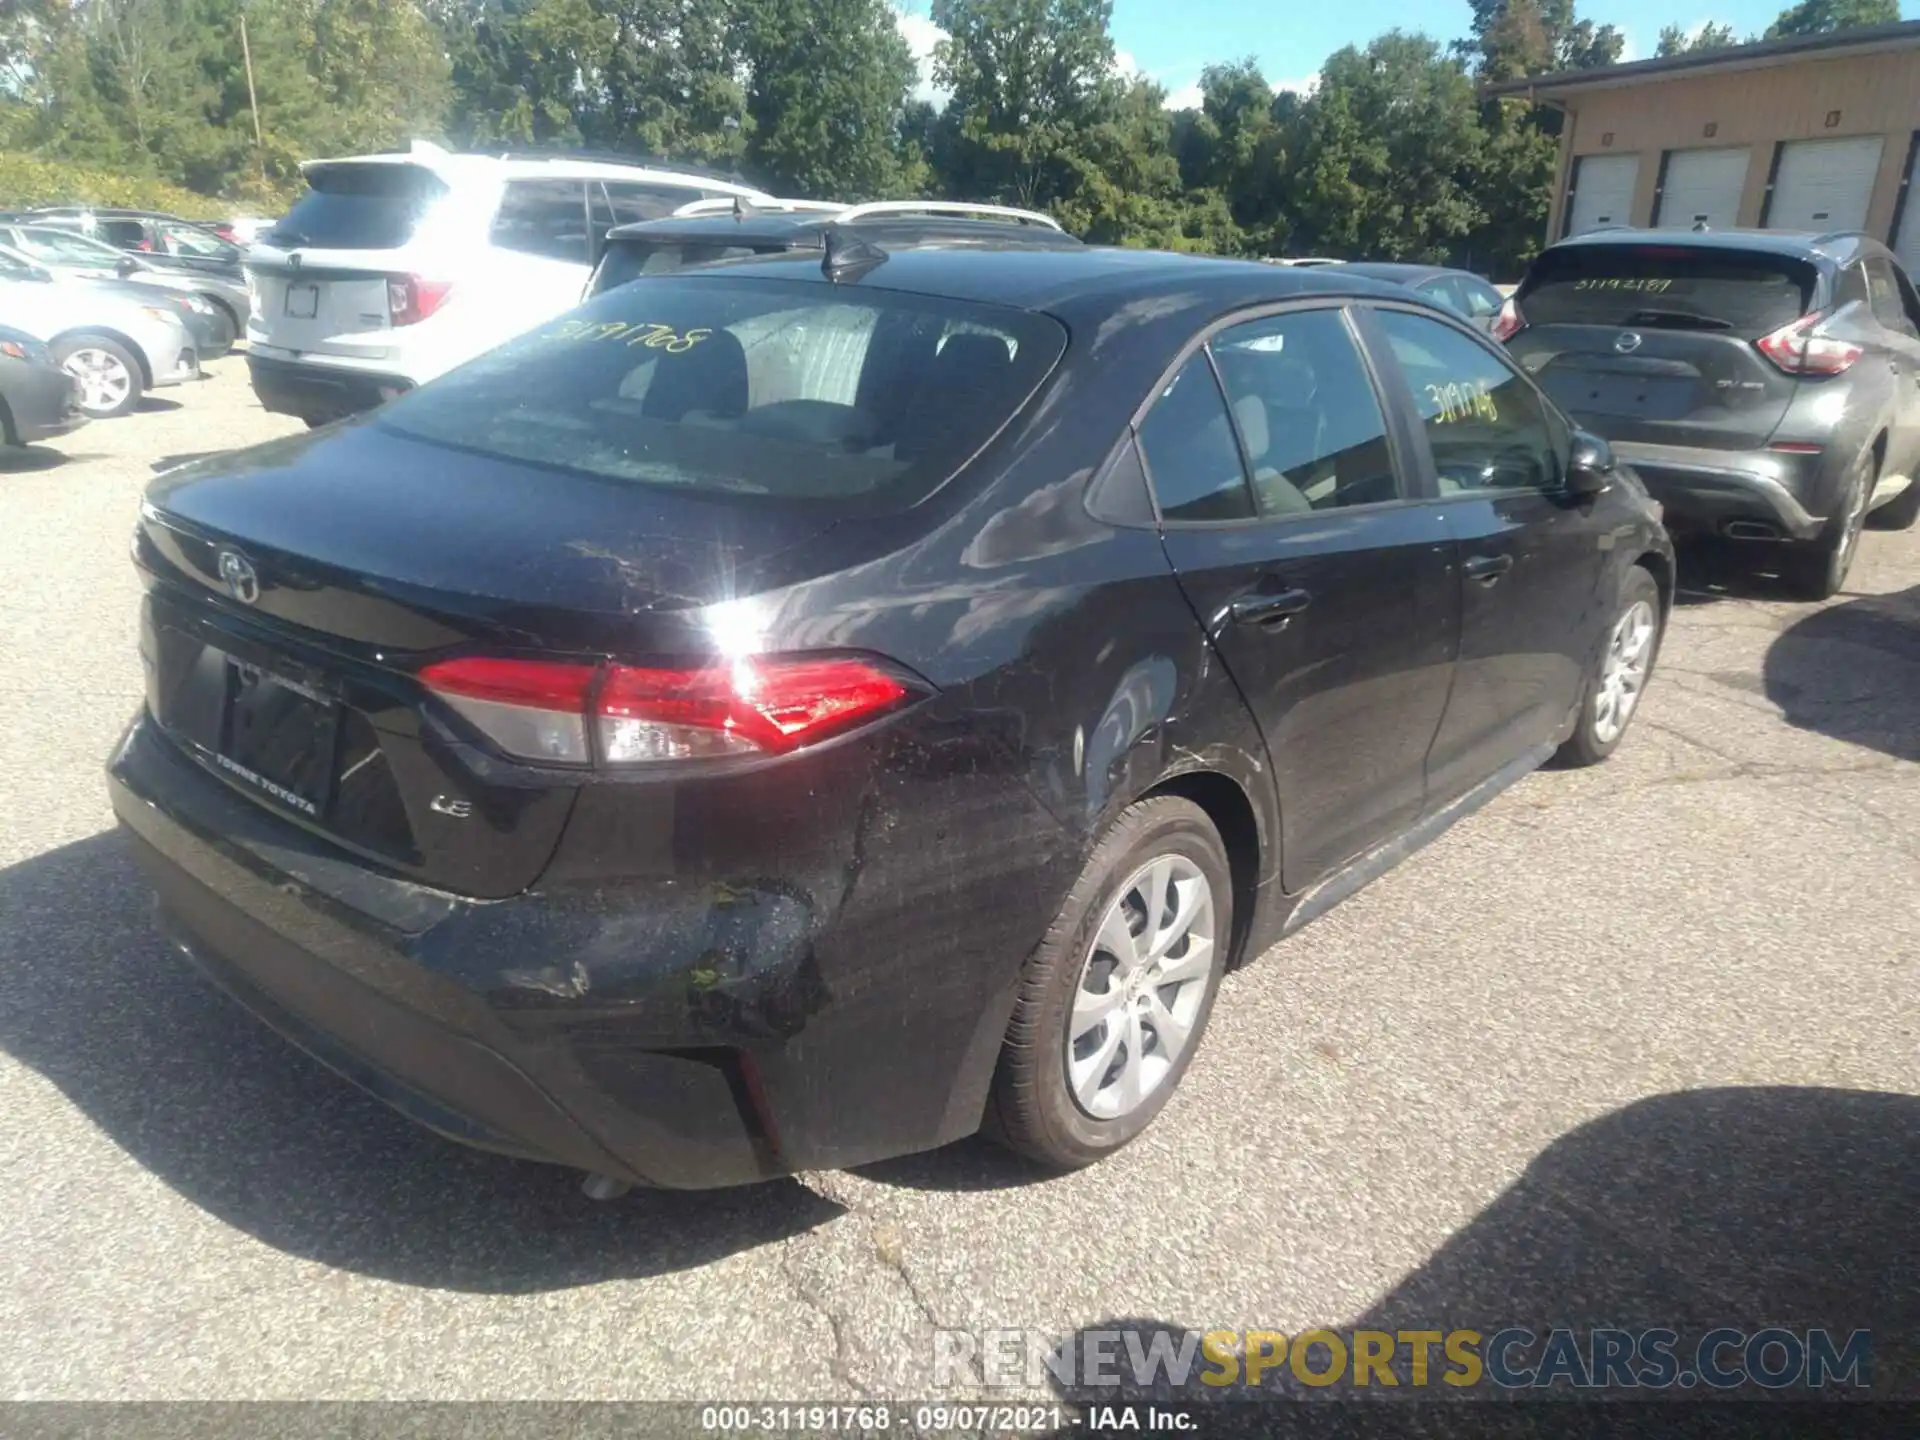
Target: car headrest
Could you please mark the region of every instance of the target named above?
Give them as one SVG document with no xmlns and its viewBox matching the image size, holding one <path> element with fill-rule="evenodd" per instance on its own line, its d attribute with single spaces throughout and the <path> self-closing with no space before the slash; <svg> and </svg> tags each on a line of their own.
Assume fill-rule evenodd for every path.
<svg viewBox="0 0 1920 1440">
<path fill-rule="evenodd" d="M 1250 460 L 1256 462 L 1267 454 L 1271 439 L 1266 405 L 1258 394 L 1242 394 L 1233 404 L 1234 417 Z"/>
<path fill-rule="evenodd" d="M 749 400 L 748 366 L 742 342 L 729 331 L 718 329 L 683 353 L 661 352 L 642 405 L 644 416 L 677 422 L 695 410 L 730 419 L 746 413 Z"/>
</svg>

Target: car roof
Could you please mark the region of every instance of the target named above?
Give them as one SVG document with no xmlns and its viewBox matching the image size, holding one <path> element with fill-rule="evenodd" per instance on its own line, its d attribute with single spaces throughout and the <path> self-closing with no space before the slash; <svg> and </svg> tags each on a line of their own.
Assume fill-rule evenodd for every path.
<svg viewBox="0 0 1920 1440">
<path fill-rule="evenodd" d="M 1053 313 L 1075 325 L 1083 322 L 1098 326 L 1120 318 L 1156 321 L 1183 318 L 1197 325 L 1206 317 L 1248 305 L 1316 296 L 1353 296 L 1426 302 L 1387 282 L 1349 273 L 1346 266 L 1294 268 L 1216 257 L 1114 247 L 1080 246 L 1069 248 L 917 248 L 889 252 L 883 263 L 829 280 L 815 253 L 757 256 L 690 268 L 674 275 L 692 281 L 748 276 L 808 281 L 845 287 L 860 286 Z"/>
<path fill-rule="evenodd" d="M 1714 251 L 1738 251 L 1804 259 L 1820 256 L 1842 263 L 1865 254 L 1886 255 L 1893 253 L 1871 236 L 1859 231 L 1814 232 L 1776 229 L 1740 228 L 1712 229 L 1610 227 L 1562 239 L 1542 254 L 1568 249 L 1647 244 Z"/>
<path fill-rule="evenodd" d="M 776 245 L 799 249 L 821 249 L 828 226 L 837 222 L 835 214 L 816 212 L 752 212 L 738 217 L 727 214 L 662 218 L 619 226 L 608 232 L 607 240 L 665 240 L 691 243 Z M 859 219 L 847 224 L 865 240 L 885 246 L 937 242 L 1015 245 L 1075 249 L 1084 248 L 1076 238 L 1048 227 L 1001 220 L 895 214 Z"/>
<path fill-rule="evenodd" d="M 445 178 L 464 175 L 511 179 L 556 178 L 655 183 L 683 188 L 689 191 L 741 196 L 750 200 L 768 197 L 751 185 L 706 172 L 639 158 L 624 160 L 602 156 L 512 153 L 496 154 L 450 152 L 435 146 L 418 145 L 407 151 L 317 158 L 301 162 L 301 172 L 341 165 L 416 165 Z"/>
<path fill-rule="evenodd" d="M 1392 281 L 1404 285 L 1416 284 L 1436 276 L 1461 275 L 1478 281 L 1480 277 L 1469 272 L 1443 266 L 1395 262 L 1351 262 L 1345 267 L 1348 273 Z"/>
</svg>

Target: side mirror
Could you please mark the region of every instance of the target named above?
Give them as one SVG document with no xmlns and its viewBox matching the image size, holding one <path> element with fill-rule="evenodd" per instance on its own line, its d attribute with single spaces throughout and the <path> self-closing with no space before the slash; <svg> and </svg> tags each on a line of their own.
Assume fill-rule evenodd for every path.
<svg viewBox="0 0 1920 1440">
<path fill-rule="evenodd" d="M 1610 485 L 1615 467 L 1615 459 L 1605 439 L 1584 431 L 1575 431 L 1567 469 L 1566 490 L 1571 495 L 1582 498 L 1601 494 Z"/>
<path fill-rule="evenodd" d="M 117 263 L 117 271 L 123 277 L 137 273 L 147 268 L 130 255 L 121 258 Z"/>
</svg>

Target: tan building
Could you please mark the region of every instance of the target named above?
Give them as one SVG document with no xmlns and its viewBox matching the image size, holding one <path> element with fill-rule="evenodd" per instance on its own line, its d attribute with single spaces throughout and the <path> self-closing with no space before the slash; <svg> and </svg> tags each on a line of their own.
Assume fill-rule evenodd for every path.
<svg viewBox="0 0 1920 1440">
<path fill-rule="evenodd" d="M 1564 111 L 1558 179 L 1549 222 L 1551 239 L 1609 225 L 1864 231 L 1892 245 L 1910 271 L 1920 275 L 1920 184 L 1913 183 L 1920 128 L 1920 20 L 1553 75 L 1492 87 L 1492 93 L 1525 95 Z"/>
</svg>

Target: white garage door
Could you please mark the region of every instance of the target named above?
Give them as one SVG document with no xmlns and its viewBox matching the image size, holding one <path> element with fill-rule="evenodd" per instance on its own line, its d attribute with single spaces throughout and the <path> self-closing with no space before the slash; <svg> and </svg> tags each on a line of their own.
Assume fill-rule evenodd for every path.
<svg viewBox="0 0 1920 1440">
<path fill-rule="evenodd" d="M 1701 224 L 1717 230 L 1737 225 L 1740 203 L 1748 169 L 1750 151 L 1745 148 L 1717 148 L 1673 151 L 1668 156 L 1656 224 L 1685 229 Z"/>
<path fill-rule="evenodd" d="M 1783 146 L 1766 223 L 1767 228 L 1821 232 L 1864 228 L 1885 137 L 1873 136 L 1838 140 L 1792 142 Z"/>
<path fill-rule="evenodd" d="M 1639 157 L 1635 155 L 1578 157 L 1567 234 L 1576 235 L 1607 225 L 1630 225 L 1633 196 L 1637 178 Z"/>
</svg>

